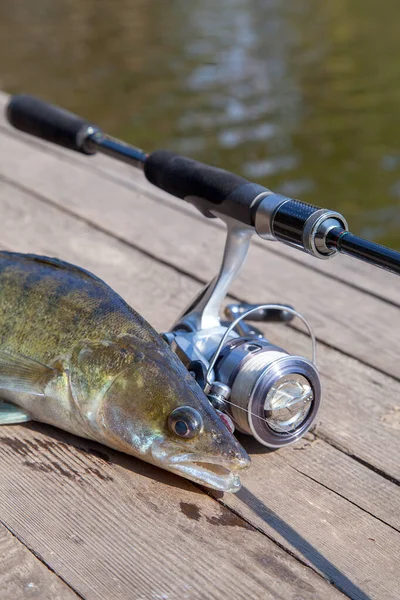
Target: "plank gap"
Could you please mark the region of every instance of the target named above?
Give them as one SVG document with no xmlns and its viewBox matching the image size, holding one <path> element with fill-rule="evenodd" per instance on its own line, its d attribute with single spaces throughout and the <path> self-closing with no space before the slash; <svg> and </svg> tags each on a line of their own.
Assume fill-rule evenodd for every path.
<svg viewBox="0 0 400 600">
<path fill-rule="evenodd" d="M 197 277 L 190 273 L 186 273 L 184 270 L 169 264 L 159 258 L 154 258 L 152 254 L 147 252 L 143 248 L 138 248 L 130 242 L 111 233 L 95 223 L 57 204 L 55 204 L 37 192 L 33 192 L 17 182 L 1 175 L 0 180 L 4 180 L 7 184 L 28 194 L 34 197 L 43 204 L 48 205 L 58 212 L 66 214 L 75 220 L 83 223 L 95 231 L 99 231 L 112 239 L 119 241 L 121 244 L 138 252 L 142 255 L 150 258 L 195 282 L 204 284 L 204 280 Z M 386 479 L 392 483 L 399 485 L 399 480 L 389 475 L 383 470 L 362 459 L 358 459 L 358 457 L 348 451 L 344 450 L 347 455 Z M 316 435 L 337 450 L 343 451 L 343 449 L 329 437 L 318 431 Z M 352 359 L 357 361 L 361 364 L 367 364 L 362 359 L 353 356 L 340 349 L 341 354 L 348 356 Z M 319 343 L 323 346 L 338 351 L 335 347 L 325 341 L 318 338 Z M 299 333 L 306 338 L 307 334 L 301 329 L 291 324 L 290 328 Z M 368 364 L 376 371 L 382 373 L 381 368 Z M 383 373 L 395 381 L 399 380 L 392 375 Z M 242 300 L 235 295 L 229 296 L 238 301 Z"/>
<path fill-rule="evenodd" d="M 197 586 L 188 598 L 204 598 L 208 592 L 219 599 L 230 593 L 234 598 L 297 598 L 299 593 L 306 591 L 310 598 L 336 598 L 341 593 L 332 585 L 327 588 L 327 579 L 294 556 L 294 558 L 266 535 L 241 517 L 229 518 L 232 511 L 191 484 L 138 460 L 132 464 L 129 457 L 106 448 L 109 459 L 102 467 L 113 476 L 106 481 L 95 474 L 84 476 L 86 465 L 91 464 L 92 456 L 79 450 L 100 446 L 93 441 L 77 438 L 54 428 L 54 439 L 49 444 L 47 437 L 53 428 L 36 425 L 10 429 L 10 434 L 25 445 L 20 446 L 22 454 L 9 454 L 14 471 L 3 471 L 4 481 L 14 483 L 0 487 L 2 493 L 7 489 L 7 517 L 48 557 L 57 572 L 63 568 L 67 578 L 73 580 L 80 589 L 83 598 L 131 598 L 133 589 L 142 598 L 151 596 L 144 589 L 152 591 L 154 599 L 172 587 L 171 599 L 183 597 L 181 583 L 188 576 L 195 580 Z M 29 475 L 36 484 L 29 487 L 29 494 L 36 490 L 31 502 L 24 501 L 25 485 L 18 486 L 19 506 L 12 505 L 15 493 L 15 470 L 20 477 L 24 471 L 24 462 L 29 456 L 41 465 L 53 464 L 55 456 L 64 469 L 70 469 L 83 476 L 60 481 L 60 472 L 31 468 Z M 288 586 L 293 586 L 293 595 L 279 593 L 278 573 L 283 573 Z M 46 515 L 40 508 L 50 489 L 55 496 Z M 224 572 L 222 565 L 231 565 L 236 571 L 237 582 Z M 204 587 L 206 578 L 213 575 L 217 578 L 211 591 Z M 288 570 L 284 571 L 287 562 L 295 572 L 302 573 L 302 580 L 295 579 Z M 182 510 L 182 503 L 197 511 L 190 516 Z M 109 497 L 117 498 L 113 511 L 109 511 Z M 268 576 L 275 586 L 268 595 Z M 123 588 L 113 590 L 114 580 L 120 582 Z M 159 483 L 173 483 L 167 492 Z M 274 558 L 278 572 L 270 572 Z M 203 560 L 203 571 L 199 570 L 199 560 Z M 253 560 L 263 557 L 270 563 Z M 260 585 L 264 588 L 265 595 L 260 594 Z M 77 546 L 76 533 L 81 537 Z M 157 556 L 160 545 L 163 554 Z M 305 587 L 304 581 L 314 585 Z M 94 454 L 94 465 L 99 461 Z M 27 507 L 30 518 L 25 518 Z M 127 568 L 130 578 L 125 578 Z M 201 522 L 206 529 L 199 529 Z"/>
<path fill-rule="evenodd" d="M 195 483 L 194 485 L 203 491 L 208 496 L 225 508 L 230 510 L 232 514 L 241 519 L 255 530 L 261 533 L 278 547 L 305 567 L 320 577 L 341 593 L 346 597 L 352 598 L 326 574 L 313 567 L 313 565 L 304 560 L 296 553 L 269 534 L 263 529 L 258 527 L 252 522 L 228 504 L 225 503 L 222 498 L 218 496 L 218 492 L 212 491 L 214 490 L 204 488 L 200 485 Z M 370 600 L 366 595 L 362 600 Z"/>
<path fill-rule="evenodd" d="M 42 203 L 49 206 L 54 209 L 86 225 L 92 229 L 110 237 L 124 245 L 157 262 L 169 268 L 177 273 L 186 277 L 204 286 L 206 282 L 192 273 L 175 265 L 171 264 L 167 261 L 142 248 L 137 246 L 128 240 L 103 227 L 65 207 L 61 206 L 50 199 L 37 192 L 0 173 L 0 180 L 9 185 L 35 198 Z"/>
<path fill-rule="evenodd" d="M 287 464 L 295 471 L 301 475 L 307 478 L 343 499 L 350 503 L 370 516 L 375 519 L 394 530 L 395 532 L 400 533 L 400 529 L 397 528 L 392 525 L 361 506 L 355 502 L 351 500 L 336 490 L 319 481 L 300 469 L 291 464 L 285 457 L 283 454 L 281 457 L 284 461 Z M 347 454 L 350 458 L 354 459 L 354 456 Z M 366 465 L 362 465 L 364 466 L 369 467 Z M 382 473 L 377 473 L 380 475 Z M 339 450 L 338 448 L 335 449 Z"/>
<path fill-rule="evenodd" d="M 357 485 L 353 486 L 354 490 L 350 490 L 353 505 L 345 503 L 340 495 L 333 495 L 328 492 L 326 487 L 317 486 L 311 476 L 307 479 L 303 477 L 300 473 L 305 467 L 306 471 L 308 466 L 304 466 L 304 462 L 300 462 L 299 471 L 294 470 L 290 470 L 276 456 L 271 456 L 267 466 L 267 457 L 260 457 L 256 464 L 258 467 L 252 474 L 247 487 L 247 496 L 238 499 L 243 504 L 233 504 L 233 508 L 237 510 L 240 516 L 244 510 L 253 510 L 253 513 L 245 513 L 245 517 L 253 524 L 254 519 L 264 518 L 260 512 L 260 507 L 264 506 L 268 516 L 268 523 L 265 519 L 265 525 L 263 530 L 264 536 L 262 544 L 265 546 L 270 543 L 272 552 L 276 547 L 276 551 L 283 552 L 277 546 L 275 539 L 272 544 L 268 538 L 268 534 L 274 537 L 281 536 L 277 538 L 281 543 L 284 536 L 284 544 L 288 543 L 292 543 L 292 550 L 294 548 L 300 552 L 300 558 L 309 556 L 311 561 L 315 560 L 314 567 L 317 569 L 319 564 L 322 570 L 322 576 L 325 572 L 324 569 L 328 569 L 325 579 L 319 574 L 317 585 L 327 587 L 327 583 L 331 578 L 339 583 L 342 587 L 347 585 L 346 590 L 349 595 L 355 598 L 365 597 L 365 593 L 371 591 L 371 597 L 392 598 L 391 594 L 395 591 L 396 587 L 390 586 L 386 583 L 388 578 L 388 573 L 393 576 L 393 581 L 396 581 L 397 568 L 395 562 L 397 554 L 395 549 L 398 548 L 398 543 L 394 539 L 392 530 L 385 530 L 384 526 L 368 515 L 359 511 L 353 502 L 357 503 L 358 495 Z M 28 207 L 28 211 L 38 208 L 40 213 L 49 213 L 53 220 L 52 225 L 53 233 L 57 234 L 59 229 L 64 221 L 70 220 L 72 226 L 70 232 L 76 231 L 77 235 L 75 245 L 75 252 L 72 252 L 71 262 L 79 261 L 82 251 L 86 247 L 81 243 L 85 239 L 83 234 L 79 236 L 80 229 L 86 228 L 85 234 L 92 236 L 94 240 L 101 237 L 101 234 L 93 229 L 92 234 L 87 223 L 79 225 L 79 220 L 74 214 L 73 218 L 60 212 L 58 218 L 56 213 L 50 214 L 50 207 L 46 205 L 39 196 L 39 201 L 35 200 L 32 193 L 30 191 L 31 201 L 30 205 L 27 198 L 25 204 L 19 209 L 25 211 Z M 343 452 L 336 456 L 332 456 L 331 467 L 334 465 L 333 470 L 339 462 L 339 464 L 345 461 L 350 465 L 353 472 L 357 470 L 360 474 L 358 478 L 357 476 L 352 480 L 361 484 L 366 479 L 371 480 L 371 492 L 374 490 L 373 486 L 380 488 L 380 492 L 377 496 L 382 504 L 386 506 L 386 498 L 390 498 L 389 493 L 386 497 L 383 491 L 393 485 L 378 474 L 371 471 L 362 473 L 363 467 L 355 461 L 351 460 L 354 456 L 347 455 Z M 237 538 L 240 547 L 237 547 L 231 533 L 235 530 L 229 530 L 229 536 L 227 536 L 227 540 L 229 551 L 229 557 L 236 547 L 238 555 L 238 562 L 240 574 L 244 573 L 245 560 L 247 549 L 242 536 L 246 532 L 242 527 Z M 360 369 L 358 363 L 354 363 L 347 365 L 347 358 L 343 366 L 344 370 L 344 374 L 347 378 L 347 386 L 344 388 L 345 392 L 348 385 L 350 387 L 353 380 L 361 386 L 364 380 L 361 375 L 361 371 L 366 371 L 365 367 Z M 129 507 L 135 506 L 135 514 L 141 514 L 140 511 L 141 506 L 135 495 L 139 484 L 137 479 L 130 481 L 130 477 L 126 477 L 126 481 L 131 483 L 126 488 L 126 496 L 123 501 L 127 500 Z M 206 498 L 203 492 L 198 499 L 198 503 L 202 513 L 201 522 L 213 526 L 217 524 L 218 512 L 214 508 L 208 515 L 203 507 L 206 503 Z M 67 251 L 68 256 L 68 250 L 73 248 L 61 244 L 60 249 L 58 239 L 51 237 L 48 231 L 50 243 L 39 246 L 40 249 L 44 248 L 43 252 L 37 252 L 44 254 L 63 249 L 63 252 Z M 125 246 L 124 252 L 127 256 L 127 262 L 122 262 L 121 269 L 119 272 L 116 264 L 116 271 L 120 273 L 121 281 L 126 277 L 126 273 L 122 267 L 127 266 L 134 255 L 134 252 L 142 252 L 139 250 L 129 249 L 129 245 L 123 240 L 120 244 Z M 215 547 L 221 536 L 225 535 L 222 528 L 220 528 L 217 536 L 216 532 L 211 530 L 211 542 L 210 547 L 212 558 L 208 564 L 213 568 L 216 559 L 215 552 Z M 26 517 L 26 506 L 21 508 L 20 514 L 13 518 L 17 519 L 18 525 L 24 532 L 24 528 L 30 526 L 29 520 Z M 337 426 L 335 411 L 337 405 L 332 401 L 333 410 L 331 410 L 329 419 L 332 430 L 328 431 L 328 435 L 333 435 L 333 439 L 336 439 L 336 433 L 334 430 Z M 45 504 L 48 491 L 48 485 L 50 482 L 50 475 L 40 472 L 34 472 L 35 475 L 42 475 L 42 481 L 43 497 Z M 76 554 L 72 553 L 68 558 L 76 561 L 77 565 L 76 580 L 74 580 L 78 588 L 81 584 L 82 573 L 81 566 L 76 558 Z M 161 492 L 155 488 L 153 494 L 154 500 L 154 504 L 159 506 L 163 502 L 165 488 L 162 488 Z M 178 517 L 176 522 L 180 523 L 179 519 L 183 519 L 182 515 L 179 511 L 179 504 L 184 500 L 183 493 L 180 488 L 176 495 L 177 513 Z M 307 509 L 306 518 L 302 523 L 298 518 L 297 510 L 301 505 L 305 498 L 307 502 L 303 506 Z M 117 245 L 117 241 L 107 232 L 102 241 L 111 248 Z M 24 495 L 26 486 L 26 474 L 23 470 L 24 462 L 22 464 L 21 480 L 23 483 L 18 491 L 18 495 Z M 377 531 L 376 549 L 373 544 L 370 549 L 364 545 L 372 538 L 366 537 L 371 534 L 374 538 L 373 531 L 374 527 Z M 159 513 L 155 515 L 154 520 L 149 518 L 152 526 L 148 528 L 151 537 L 154 528 L 157 528 L 160 521 Z M 172 266 L 168 265 L 168 267 L 162 266 L 159 258 L 153 261 L 155 266 L 158 262 L 161 270 L 165 271 L 169 269 L 171 276 L 175 276 L 174 270 L 177 270 Z M 47 557 L 50 562 L 56 561 L 56 569 L 59 569 L 57 562 L 59 559 L 59 551 L 54 547 L 51 556 Z M 286 502 L 285 501 L 289 499 L 291 494 L 287 494 L 287 489 L 291 489 L 296 501 L 285 508 L 280 506 Z M 254 556 L 250 557 L 253 558 L 249 572 L 250 578 L 250 584 L 256 577 L 256 571 L 254 563 Z M 385 573 L 385 583 L 378 579 L 374 582 L 369 575 L 372 573 Z M 101 266 L 101 260 L 89 262 L 90 269 L 96 272 L 99 267 L 102 275 Z M 27 228 L 27 239 L 25 246 L 29 252 L 29 246 L 35 238 L 31 233 L 30 228 Z M 262 470 L 264 466 L 271 475 L 270 481 L 272 488 L 268 491 L 265 474 Z M 143 262 L 143 269 L 148 266 L 149 258 L 137 254 L 136 258 L 139 262 Z M 174 520 L 174 514 L 172 510 L 172 514 L 166 513 L 163 527 L 168 527 L 168 523 Z M 341 451 L 326 442 L 320 441 L 320 445 L 325 444 L 325 449 L 331 448 L 328 454 Z M 332 353 L 331 359 L 327 362 L 329 371 L 331 363 L 335 360 L 336 351 L 324 350 L 324 354 Z M 361 558 L 359 563 L 357 563 L 357 553 L 353 554 L 354 550 L 358 547 L 363 549 Z M 185 286 L 187 292 L 192 280 L 186 277 L 186 281 L 180 284 L 176 281 L 176 285 Z M 367 424 L 373 422 L 374 416 L 367 411 L 363 416 L 367 420 Z M 10 512 L 14 511 L 13 504 L 16 494 L 10 494 Z M 122 484 L 125 480 L 124 476 L 121 481 L 116 481 L 115 486 L 115 491 L 120 490 Z M 150 296 L 147 287 L 145 286 L 142 292 L 142 296 L 146 298 L 146 302 Z M 339 440 L 338 445 L 342 444 L 346 448 L 347 440 L 351 440 L 348 433 L 348 438 L 344 434 L 343 442 Z M 121 232 L 117 229 L 120 235 L 124 235 L 134 243 L 136 243 L 136 239 L 130 237 L 125 231 Z M 60 481 L 55 481 L 54 490 L 57 495 L 60 491 Z M 18 225 L 14 231 L 14 236 L 17 240 L 22 226 Z M 330 594 L 342 594 L 333 586 L 329 586 Z M 104 487 L 105 485 L 103 481 L 98 485 L 99 492 L 103 497 Z M 146 512 L 149 505 L 148 495 L 146 489 L 146 501 L 142 496 L 143 505 L 145 501 Z M 42 233 L 46 239 L 47 231 L 38 227 L 36 234 Z M 147 555 L 147 560 L 142 561 L 142 567 L 148 568 L 149 560 L 149 555 Z M 379 589 L 380 584 L 384 589 L 376 592 L 376 597 L 373 590 L 372 583 Z M 359 369 L 360 372 L 357 377 L 351 371 L 351 367 Z M 128 513 L 126 523 L 130 527 L 132 520 L 132 516 Z M 40 520 L 44 518 L 40 511 L 40 505 L 43 503 L 39 503 L 37 514 Z M 186 520 L 184 525 L 186 528 L 191 525 L 196 525 L 196 522 L 192 522 Z M 55 516 L 59 521 L 60 513 L 59 506 L 54 512 Z M 45 521 L 41 524 L 46 530 L 48 526 L 47 521 L 47 515 L 44 515 Z M 282 553 L 280 561 L 287 561 L 290 557 Z M 79 457 L 75 460 L 71 462 L 71 469 L 76 470 L 76 463 Z M 328 477 L 328 480 L 323 479 L 327 486 L 335 485 Z M 51 207 L 51 211 L 63 209 L 62 203 L 56 207 Z M 366 591 L 361 597 L 355 586 L 358 586 L 358 591 L 365 587 Z M 296 494 L 297 489 L 304 487 L 304 495 Z M 218 582 L 224 574 L 219 572 L 219 568 L 216 571 Z M 264 568 L 260 580 L 264 581 L 267 574 Z M 187 540 L 187 531 L 182 530 L 182 539 Z M 345 421 L 343 413 L 339 417 L 339 425 Z M 385 463 L 377 462 L 381 470 L 386 468 Z M 39 545 L 38 548 L 42 555 L 47 556 L 46 552 Z M 152 279 L 152 271 L 146 271 L 148 280 Z M 144 538 L 144 548 L 146 549 L 149 543 L 148 538 Z M 349 519 L 342 519 L 342 515 L 348 511 L 349 515 Z M 184 552 L 184 555 L 189 556 L 193 561 L 193 557 L 189 548 L 189 552 Z M 363 493 L 368 495 L 368 485 L 363 487 Z M 14 490 L 14 482 L 8 474 L 10 484 Z M 397 393 L 393 394 L 388 394 L 389 398 L 399 397 Z M 196 535 L 194 550 L 200 542 Z M 85 524 L 85 520 L 79 513 L 80 523 Z M 48 460 L 52 461 L 52 455 L 51 446 L 48 453 L 50 457 Z M 195 502 L 189 494 L 186 502 Z M 8 192 L 11 192 L 11 197 L 15 200 L 14 195 L 17 196 L 15 191 L 13 195 L 11 187 Z M 114 269 L 114 263 L 111 261 L 107 268 Z M 178 575 L 178 579 L 181 580 L 182 562 Z M 301 563 L 296 555 L 296 563 L 300 569 Z M 309 573 L 308 578 L 315 577 L 312 569 Z M 346 581 L 341 580 L 341 572 L 347 577 Z M 259 527 L 260 523 L 256 519 L 256 530 L 260 531 Z M 385 377 L 379 376 L 376 370 L 376 378 L 383 380 Z M 70 487 L 70 479 L 66 479 L 65 485 Z M 158 311 L 156 302 L 153 314 L 157 314 Z M 162 504 L 163 512 L 169 504 L 169 503 Z M 90 545 L 90 554 L 97 550 Z M 347 543 L 351 543 L 346 557 L 346 553 Z M 342 487 L 336 483 L 336 488 L 341 492 Z M 193 564 L 191 564 L 189 573 L 193 574 Z M 334 377 L 326 377 L 331 380 L 338 384 Z M 258 504 L 245 503 L 250 499 Z M 314 469 L 307 471 L 314 477 Z M 361 561 L 367 562 L 368 568 L 365 568 Z M 346 475 L 347 471 L 343 468 L 342 477 Z M 144 474 L 148 471 L 149 467 L 142 469 Z M 235 498 L 228 498 L 227 502 L 233 502 Z M 48 196 L 52 197 L 51 192 L 43 192 Z M 35 530 L 32 534 L 36 537 L 39 532 Z M 92 515 L 92 506 L 90 505 L 88 511 Z M 306 544 L 298 543 L 301 539 L 305 540 Z M 94 589 L 97 589 L 97 581 L 94 581 Z M 210 556 L 209 552 L 205 552 L 206 559 Z M 370 381 L 370 384 L 379 384 L 379 382 Z M 314 532 L 309 534 L 309 530 L 314 527 Z M 74 209 L 79 213 L 79 207 L 75 206 Z M 398 370 L 395 368 L 394 375 L 398 375 Z M 293 457 L 295 466 L 297 466 L 296 458 Z M 369 456 L 361 455 L 369 461 Z M 164 476 L 165 481 L 169 481 L 168 476 Z M 41 193 L 44 191 L 39 188 L 37 193 Z M 136 501 L 135 503 L 132 498 L 132 491 Z M 375 374 L 370 372 L 369 379 Z M 277 522 L 281 529 L 274 526 Z M 12 237 L 6 237 L 8 243 Z M 290 338 L 290 329 L 286 331 Z M 89 212 L 89 219 L 94 217 Z M 208 277 L 203 274 L 203 279 L 208 279 Z M 166 536 L 163 529 L 161 536 Z M 303 343 L 305 338 L 299 336 Z M 122 577 L 125 578 L 125 574 L 122 570 Z M 167 314 L 171 315 L 175 308 Z M 378 437 L 375 437 L 375 442 L 379 441 Z M 11 525 L 15 526 L 15 522 L 11 521 Z M 318 597 L 326 597 L 323 593 Z M 108 274 L 113 273 L 113 270 L 109 270 Z M 174 536 L 176 533 L 176 527 L 173 531 Z M 161 253 L 160 257 L 161 259 L 165 256 Z M 396 520 L 394 525 L 398 525 L 398 520 Z M 105 538 L 108 547 L 109 540 Z M 121 550 L 125 547 L 121 544 L 120 548 Z M 111 591 L 111 597 L 113 597 L 113 588 Z M 325 348 L 321 342 L 321 349 Z M 370 523 L 363 523 L 369 519 Z M 275 529 L 271 534 L 271 527 Z M 61 542 L 60 547 L 62 551 L 63 546 Z M 295 591 L 299 594 L 299 587 Z M 125 536 L 123 541 L 125 545 L 126 540 Z M 150 287 L 151 292 L 156 291 Z M 372 427 L 369 432 L 373 434 Z M 170 572 L 169 566 L 166 574 Z M 185 263 L 185 268 L 188 268 L 187 263 Z M 86 593 L 84 588 L 81 593 Z M 297 453 L 301 456 L 305 453 Z M 215 501 L 209 504 L 215 505 Z M 385 512 L 383 518 L 387 518 Z M 243 523 L 243 517 L 239 522 Z M 269 528 L 265 533 L 265 527 Z M 35 540 L 31 541 L 35 546 Z M 71 575 L 65 575 L 71 579 Z M 37 502 L 36 496 L 33 501 Z M 262 596 L 255 595 L 255 597 L 264 597 Z M 369 504 L 367 504 L 367 511 L 369 508 Z M 106 521 L 108 522 L 108 511 Z M 396 447 L 393 444 L 392 450 Z M 93 483 L 90 478 L 90 485 Z M 202 587 L 201 592 L 205 593 Z M 99 223 L 100 227 L 104 223 Z M 116 281 L 120 281 L 117 276 Z M 395 476 L 399 476 L 395 471 Z M 105 494 L 106 499 L 109 494 Z M 64 509 L 68 512 L 68 507 Z M 304 511 L 299 511 L 300 515 Z M 389 550 L 393 546 L 393 551 Z M 353 561 L 358 564 L 353 565 Z M 247 593 L 249 588 L 245 588 Z M 123 290 L 129 289 L 122 287 Z M 322 428 L 323 433 L 326 430 Z M 380 445 L 374 447 L 380 448 Z M 394 492 L 392 491 L 393 497 L 394 499 Z M 285 538 L 285 532 L 288 537 Z M 134 539 L 136 542 L 136 533 Z M 391 547 L 390 541 L 393 542 Z M 42 207 L 38 206 L 42 203 Z M 97 218 L 93 219 L 97 222 Z M 347 434 L 347 430 L 343 433 Z M 314 547 L 313 552 L 310 551 Z M 146 211 L 143 215 L 146 216 Z M 97 249 L 95 244 L 94 249 Z M 105 269 L 106 274 L 108 269 Z M 1 489 L 2 494 L 4 489 Z M 376 566 L 379 565 L 379 570 Z M 140 281 L 147 281 L 145 279 Z M 380 416 L 378 412 L 377 417 Z M 123 507 L 125 510 L 125 503 Z M 220 509 L 224 507 L 220 506 Z M 382 482 L 377 481 L 378 479 Z M 74 503 L 80 505 L 79 503 Z"/>
<path fill-rule="evenodd" d="M 313 430 L 313 432 L 316 436 L 318 438 L 322 440 L 332 447 L 346 455 L 370 470 L 374 472 L 395 485 L 400 487 L 400 480 L 388 474 L 384 471 L 359 457 L 343 446 L 334 441 L 329 435 Z"/>
<path fill-rule="evenodd" d="M 42 556 L 26 543 L 12 528 L 7 525 L 7 523 L 0 519 L 0 524 L 19 542 L 42 564 L 46 567 L 48 571 L 52 573 L 59 579 L 79 598 L 86 600 L 84 596 L 59 573 L 52 568 L 45 560 Z"/>
<path fill-rule="evenodd" d="M 32 190 L 21 184 L 3 175 L 0 175 L 0 180 L 17 189 L 34 197 L 40 202 L 61 213 L 66 214 L 77 221 L 83 223 L 92 229 L 98 231 L 145 256 L 157 262 L 199 284 L 204 285 L 206 281 L 185 270 L 167 262 L 138 246 L 106 229 L 86 218 L 50 200 L 41 194 Z M 323 440 L 331 446 L 357 461 L 364 466 L 370 469 L 392 483 L 399 485 L 400 481 L 377 467 L 353 454 L 336 443 L 327 435 L 316 431 L 315 434 L 318 438 Z M 317 337 L 318 343 L 327 348 L 337 351 L 361 364 L 370 367 L 395 381 L 400 381 L 400 378 L 397 378 L 392 374 L 387 373 L 375 365 L 370 364 L 359 357 L 356 357 L 341 348 L 338 348 L 327 342 Z M 289 328 L 301 334 L 305 338 L 309 337 L 307 333 L 295 325 L 290 323 Z M 234 294 L 229 294 L 229 297 L 235 301 L 246 301 Z"/>
</svg>

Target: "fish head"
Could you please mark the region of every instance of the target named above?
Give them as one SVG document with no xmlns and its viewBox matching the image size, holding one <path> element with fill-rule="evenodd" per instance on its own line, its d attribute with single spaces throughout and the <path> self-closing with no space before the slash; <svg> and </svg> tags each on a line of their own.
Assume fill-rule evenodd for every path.
<svg viewBox="0 0 400 600">
<path fill-rule="evenodd" d="M 108 342 L 83 347 L 76 353 L 75 364 L 71 366 L 71 373 L 76 372 L 78 376 L 72 376 L 71 381 L 74 396 L 92 429 L 97 432 L 97 439 L 116 449 L 140 458 L 195 482 L 223 491 L 236 492 L 241 486 L 239 472 L 250 466 L 250 458 L 216 412 L 200 387 L 178 358 L 162 340 L 157 344 L 146 344 L 134 338 L 128 341 Z"/>
</svg>

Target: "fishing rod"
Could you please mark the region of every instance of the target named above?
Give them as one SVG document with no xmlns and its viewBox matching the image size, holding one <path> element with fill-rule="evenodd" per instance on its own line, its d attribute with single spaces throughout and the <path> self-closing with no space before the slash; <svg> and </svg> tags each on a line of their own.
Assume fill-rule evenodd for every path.
<svg viewBox="0 0 400 600">
<path fill-rule="evenodd" d="M 219 213 L 233 218 L 246 225 L 254 226 L 256 233 L 263 239 L 280 241 L 322 259 L 330 258 L 337 253 L 343 253 L 400 275 L 400 253 L 350 233 L 345 218 L 337 212 L 317 207 L 273 192 L 256 183 L 251 183 L 239 176 L 224 170 L 162 150 L 147 154 L 143 150 L 127 144 L 106 134 L 89 122 L 67 111 L 26 95 L 13 96 L 7 108 L 8 119 L 14 127 L 39 138 L 88 155 L 100 152 L 142 170 L 149 181 L 170 194 L 194 204 L 204 215 L 209 216 Z"/>
<path fill-rule="evenodd" d="M 27 95 L 19 95 L 12 98 L 6 110 L 8 120 L 17 129 L 50 142 L 87 155 L 102 153 L 142 170 L 150 183 L 167 192 L 194 205 L 205 217 L 222 219 L 227 227 L 227 238 L 219 274 L 197 295 L 168 332 L 161 335 L 195 378 L 231 431 L 235 428 L 254 437 L 265 446 L 277 448 L 298 440 L 310 427 L 314 421 L 320 404 L 321 386 L 315 358 L 315 337 L 307 321 L 290 306 L 275 304 L 234 304 L 225 308 L 223 320 L 220 316 L 223 303 L 231 285 L 244 263 L 252 236 L 256 234 L 266 240 L 277 240 L 320 259 L 329 259 L 340 252 L 400 275 L 400 253 L 350 233 L 346 220 L 340 213 L 308 204 L 282 195 L 227 171 L 163 150 L 149 154 L 108 135 L 95 125 L 67 111 Z M 300 318 L 308 328 L 312 343 L 312 360 L 295 356 L 272 344 L 250 322 L 289 322 L 295 317 Z"/>
</svg>

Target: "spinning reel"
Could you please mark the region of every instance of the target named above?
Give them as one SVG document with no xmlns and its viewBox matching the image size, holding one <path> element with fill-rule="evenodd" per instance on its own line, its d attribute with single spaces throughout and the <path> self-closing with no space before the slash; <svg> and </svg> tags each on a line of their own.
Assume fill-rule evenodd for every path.
<svg viewBox="0 0 400 600">
<path fill-rule="evenodd" d="M 201 291 L 175 323 L 170 332 L 162 335 L 204 390 L 213 406 L 220 414 L 231 431 L 237 430 L 252 435 L 265 446 L 277 448 L 295 441 L 309 429 L 315 418 L 320 403 L 321 391 L 320 379 L 315 363 L 315 338 L 306 320 L 291 307 L 273 304 L 257 305 L 240 304 L 226 306 L 224 320 L 220 319 L 222 303 L 235 277 L 244 263 L 254 230 L 228 217 L 222 216 L 227 225 L 227 237 L 222 265 L 218 276 Z M 289 322 L 294 316 L 298 316 L 309 329 L 313 344 L 312 361 L 299 356 L 292 356 L 282 349 L 270 343 L 257 328 L 249 325 L 249 321 Z"/>
<path fill-rule="evenodd" d="M 232 283 L 245 261 L 252 236 L 256 234 L 266 240 L 277 240 L 321 259 L 328 259 L 339 253 L 345 253 L 400 275 L 400 253 L 350 234 L 345 218 L 338 213 L 283 196 L 226 171 L 164 151 L 157 151 L 149 155 L 138 149 L 108 136 L 92 124 L 66 111 L 28 96 L 14 96 L 8 106 L 7 115 L 11 124 L 22 131 L 79 152 L 90 155 L 99 151 L 141 169 L 151 183 L 175 196 L 193 204 L 205 217 L 222 219 L 227 227 L 227 238 L 220 272 L 196 297 L 163 337 L 197 381 L 229 429 L 252 435 L 264 446 L 278 448 L 294 442 L 306 433 L 315 420 L 321 398 L 321 385 L 315 358 L 315 338 L 307 321 L 290 306 L 274 304 L 250 305 L 246 304 L 228 305 L 221 320 L 222 305 Z M 287 322 L 299 317 L 309 330 L 312 344 L 312 359 L 291 355 L 283 349 L 271 344 L 251 322 Z"/>
</svg>

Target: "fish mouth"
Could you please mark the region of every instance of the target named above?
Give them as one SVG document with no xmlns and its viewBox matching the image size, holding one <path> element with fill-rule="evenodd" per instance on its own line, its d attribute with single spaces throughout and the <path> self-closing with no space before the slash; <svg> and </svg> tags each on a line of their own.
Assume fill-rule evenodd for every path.
<svg viewBox="0 0 400 600">
<path fill-rule="evenodd" d="M 240 475 L 236 472 L 247 468 L 251 465 L 248 460 L 240 459 L 233 461 L 218 457 L 202 457 L 190 454 L 177 456 L 171 458 L 167 467 L 168 470 L 195 482 L 220 491 L 235 493 L 239 491 L 241 487 Z"/>
</svg>

